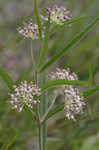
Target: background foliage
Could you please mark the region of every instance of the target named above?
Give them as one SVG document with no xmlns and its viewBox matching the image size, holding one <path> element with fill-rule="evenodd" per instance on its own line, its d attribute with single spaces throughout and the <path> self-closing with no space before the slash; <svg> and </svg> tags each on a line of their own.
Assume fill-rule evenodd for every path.
<svg viewBox="0 0 99 150">
<path fill-rule="evenodd" d="M 0 68 L 0 130 L 0 150 L 29 150 L 33 149 L 38 150 L 37 143 L 38 145 L 36 124 L 35 121 L 31 121 L 31 114 L 25 112 L 21 113 L 18 113 L 10 109 L 9 105 L 7 103 L 7 94 L 13 83 L 14 82 L 26 79 L 27 80 L 32 80 L 32 71 L 33 69 L 31 64 L 32 62 L 30 54 L 30 41 L 22 38 L 17 32 L 16 28 L 22 24 L 22 21 L 27 20 L 31 17 L 33 17 L 33 0 L 8 0 L 0 0 Z M 97 91 L 95 94 L 85 99 L 88 107 L 84 115 L 78 117 L 78 120 L 75 124 L 71 121 L 65 120 L 64 113 L 62 112 L 55 114 L 48 122 L 48 137 L 47 142 L 48 146 L 48 150 L 52 149 L 57 150 L 98 150 L 99 148 L 99 99 L 99 95 Z M 91 22 L 98 17 L 99 13 L 99 0 L 53 0 L 45 0 L 47 1 L 42 0 L 41 2 L 40 11 L 43 12 L 45 7 L 51 5 L 55 3 L 63 5 L 70 9 L 74 17 L 83 16 L 77 22 L 66 27 L 61 30 L 58 27 L 56 32 L 51 33 L 51 36 L 49 44 L 49 58 L 56 54 L 68 44 L 70 40 L 72 40 L 87 24 Z M 93 87 L 98 86 L 99 84 L 99 41 L 99 28 L 97 24 L 90 33 L 79 42 L 79 44 L 72 48 L 72 50 L 67 52 L 57 65 L 55 64 L 52 69 L 57 66 L 64 67 L 70 67 L 72 71 L 76 72 L 82 81 L 88 80 L 89 71 L 91 67 L 94 73 L 94 80 Z M 34 53 L 39 49 L 38 41 L 34 41 L 33 43 Z M 58 97 L 55 106 L 60 105 L 62 101 L 61 97 Z M 85 87 L 80 90 L 84 91 Z"/>
</svg>

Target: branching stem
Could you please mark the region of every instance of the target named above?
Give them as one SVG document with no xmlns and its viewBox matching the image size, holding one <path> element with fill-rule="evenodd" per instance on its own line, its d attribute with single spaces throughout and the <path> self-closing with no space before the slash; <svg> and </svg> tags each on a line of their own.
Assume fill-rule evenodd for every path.
<svg viewBox="0 0 99 150">
<path fill-rule="evenodd" d="M 52 102 L 46 112 L 42 118 L 40 122 L 41 122 L 42 125 L 44 121 L 45 121 L 48 114 L 52 108 L 55 102 L 57 96 L 55 94 L 55 96 Z"/>
</svg>

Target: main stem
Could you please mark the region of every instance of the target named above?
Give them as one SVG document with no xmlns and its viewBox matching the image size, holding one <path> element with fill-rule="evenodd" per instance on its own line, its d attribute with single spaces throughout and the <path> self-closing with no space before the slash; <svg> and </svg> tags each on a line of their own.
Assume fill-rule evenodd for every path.
<svg viewBox="0 0 99 150">
<path fill-rule="evenodd" d="M 40 135 L 41 133 L 40 138 L 41 138 L 40 141 L 42 142 L 41 146 L 42 144 L 42 149 L 40 150 L 46 150 L 46 145 L 47 131 L 47 125 L 46 121 L 42 124 L 40 124 Z M 47 104 L 48 106 L 47 102 L 48 104 L 47 97 L 47 93 L 43 93 L 41 97 L 40 108 L 40 116 L 42 117 L 45 113 L 47 109 Z M 43 85 L 46 81 L 46 72 L 44 72 L 41 76 L 41 85 Z"/>
<path fill-rule="evenodd" d="M 39 150 L 43 150 L 43 145 L 42 142 L 43 144 L 42 139 L 42 134 L 41 127 L 42 129 L 40 122 L 38 126 L 39 130 Z"/>
</svg>

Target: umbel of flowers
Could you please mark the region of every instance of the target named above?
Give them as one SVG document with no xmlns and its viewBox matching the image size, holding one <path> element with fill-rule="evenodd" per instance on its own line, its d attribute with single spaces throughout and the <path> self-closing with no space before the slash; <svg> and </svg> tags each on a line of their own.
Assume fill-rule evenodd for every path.
<svg viewBox="0 0 99 150">
<path fill-rule="evenodd" d="M 37 105 L 39 102 L 40 104 L 39 97 L 41 95 L 41 91 L 39 87 L 35 84 L 32 82 L 28 83 L 27 81 L 24 81 L 19 84 L 21 85 L 15 86 L 14 84 L 13 88 L 14 90 L 13 94 L 9 94 L 10 96 L 10 104 L 11 104 L 13 109 L 16 109 L 20 112 L 23 110 L 24 106 L 27 106 L 28 108 L 33 109 L 34 105 Z"/>
<path fill-rule="evenodd" d="M 56 23 L 57 24 L 62 25 L 66 22 L 70 20 L 71 20 L 72 16 L 70 13 L 71 12 L 62 6 L 54 5 L 50 8 L 51 7 L 47 8 L 47 14 L 51 15 L 50 16 L 50 19 L 52 23 Z"/>
<path fill-rule="evenodd" d="M 38 39 L 39 32 L 38 27 L 38 25 L 37 24 L 33 24 L 31 19 L 28 23 L 23 22 L 25 23 L 23 23 L 23 27 L 20 27 L 17 29 L 19 33 L 20 34 L 27 38 L 34 40 L 34 39 Z"/>
<path fill-rule="evenodd" d="M 76 116 L 77 114 L 81 114 L 85 111 L 83 111 L 85 104 L 84 99 L 79 90 L 79 89 L 72 85 L 66 85 L 61 87 L 60 87 L 62 91 L 62 93 L 64 97 L 64 109 L 66 118 L 70 119 L 68 120 L 72 119 L 72 120 L 76 121 L 75 115 Z M 50 75 L 50 79 L 53 80 L 58 80 L 62 79 L 69 80 L 78 80 L 78 78 L 76 74 L 71 72 L 70 69 L 61 69 L 57 68 L 56 71 L 57 72 L 52 72 Z"/>
<path fill-rule="evenodd" d="M 62 25 L 66 22 L 70 20 L 71 20 L 72 16 L 70 13 L 71 12 L 62 6 L 54 5 L 50 8 L 49 6 L 46 10 L 46 12 L 48 16 L 50 15 L 50 23 L 54 23 L 60 25 Z M 32 18 L 30 21 L 26 23 L 26 22 L 23 23 L 23 27 L 20 27 L 17 29 L 19 33 L 20 34 L 25 37 L 33 40 L 36 39 L 40 38 L 39 37 L 39 31 L 38 26 L 37 24 L 33 24 Z M 45 19 L 47 22 L 49 17 L 45 17 L 44 17 L 42 14 L 41 17 L 43 20 L 44 21 Z M 45 28 L 43 25 L 43 29 Z M 44 35 L 41 36 L 44 37 Z M 44 33 L 43 31 L 42 33 Z"/>
</svg>

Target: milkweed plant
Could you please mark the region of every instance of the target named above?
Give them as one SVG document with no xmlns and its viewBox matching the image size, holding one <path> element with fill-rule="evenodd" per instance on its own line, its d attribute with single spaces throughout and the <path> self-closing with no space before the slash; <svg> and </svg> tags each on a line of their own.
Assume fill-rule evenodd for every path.
<svg viewBox="0 0 99 150">
<path fill-rule="evenodd" d="M 45 8 L 45 14 L 41 14 L 38 8 L 39 4 L 36 0 L 34 0 L 34 7 L 35 21 L 31 18 L 26 22 L 22 23 L 22 25 L 17 28 L 17 33 L 21 35 L 23 39 L 24 38 L 29 39 L 32 45 L 32 40 L 39 40 L 40 46 L 41 48 L 37 51 L 36 51 L 38 59 L 35 59 L 34 52 L 32 46 L 31 47 L 30 54 L 31 52 L 31 58 L 33 62 L 33 78 L 30 82 L 26 80 L 18 82 L 18 84 L 13 84 L 11 88 L 12 89 L 10 93 L 8 93 L 9 98 L 8 102 L 12 109 L 14 109 L 21 113 L 27 108 L 32 114 L 35 119 L 37 123 L 39 144 L 39 150 L 47 150 L 46 144 L 47 140 L 47 120 L 60 111 L 64 111 L 64 123 L 66 120 L 70 120 L 75 123 L 79 119 L 80 115 L 82 115 L 86 112 L 87 106 L 85 98 L 94 92 L 90 90 L 90 89 L 86 91 L 82 92 L 80 91 L 78 86 L 85 86 L 89 87 L 93 81 L 92 77 L 92 73 L 90 70 L 88 81 L 80 81 L 77 74 L 73 72 L 70 68 L 58 67 L 57 68 L 53 67 L 55 69 L 49 69 L 53 64 L 58 62 L 59 59 L 71 48 L 83 37 L 87 34 L 92 27 L 96 24 L 99 19 L 96 19 L 89 24 L 76 36 L 63 49 L 49 59 L 48 58 L 49 41 L 52 31 L 56 32 L 57 28 L 61 30 L 63 28 L 75 22 L 81 18 L 79 17 L 74 19 L 71 13 L 67 8 L 55 4 L 51 7 Z M 55 103 L 59 95 L 61 94 L 63 102 L 56 107 Z M 51 94 L 47 94 L 49 89 Z"/>
</svg>

